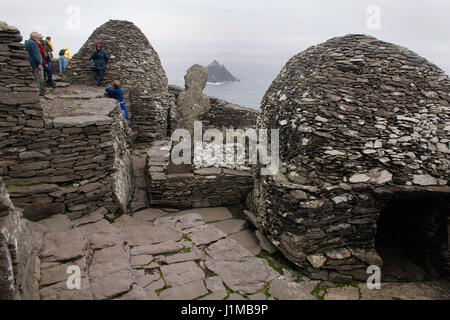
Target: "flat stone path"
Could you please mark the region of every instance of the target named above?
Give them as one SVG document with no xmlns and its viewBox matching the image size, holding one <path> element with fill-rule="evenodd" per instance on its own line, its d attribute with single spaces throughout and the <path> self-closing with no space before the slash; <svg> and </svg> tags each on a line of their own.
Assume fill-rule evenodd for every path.
<svg viewBox="0 0 450 320">
<path fill-rule="evenodd" d="M 261 250 L 254 232 L 249 230 L 244 220 L 235 219 L 227 208 L 208 208 L 178 212 L 153 208 L 148 208 L 137 212 L 133 216 L 123 215 L 111 223 L 97 213 L 72 221 L 62 215 L 53 216 L 38 223 L 31 223 L 35 244 L 40 251 L 41 265 L 40 295 L 42 299 L 74 299 L 167 300 L 220 300 L 224 299 L 235 300 L 310 300 L 314 299 L 337 300 L 381 299 L 448 299 L 448 284 L 438 282 L 413 284 L 384 284 L 382 290 L 368 290 L 365 285 L 343 287 L 329 282 L 312 281 L 285 267 L 282 275 L 275 269 L 280 270 L 268 257 L 268 253 L 256 256 Z M 68 267 L 78 266 L 80 273 L 81 289 L 68 290 Z"/>
</svg>

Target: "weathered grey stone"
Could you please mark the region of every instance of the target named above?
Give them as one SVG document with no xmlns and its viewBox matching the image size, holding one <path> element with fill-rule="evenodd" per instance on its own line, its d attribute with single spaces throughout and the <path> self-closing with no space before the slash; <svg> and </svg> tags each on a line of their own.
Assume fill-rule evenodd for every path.
<svg viewBox="0 0 450 320">
<path fill-rule="evenodd" d="M 39 221 L 39 224 L 46 228 L 46 230 L 50 231 L 51 232 L 60 232 L 68 230 L 72 228 L 73 228 L 74 224 L 66 215 L 59 214 L 50 217 L 46 219 Z"/>
<path fill-rule="evenodd" d="M 448 300 L 449 298 L 448 284 L 440 282 L 435 283 L 399 283 L 395 284 L 385 283 L 382 284 L 381 290 L 370 290 L 364 285 L 360 285 L 361 296 L 361 300 Z"/>
<path fill-rule="evenodd" d="M 149 222 L 153 222 L 159 218 L 160 218 L 167 215 L 168 213 L 160 209 L 150 208 L 148 208 L 133 214 L 133 219 L 145 221 Z"/>
<path fill-rule="evenodd" d="M 192 212 L 200 214 L 203 218 L 203 220 L 207 223 L 214 222 L 231 219 L 233 217 L 231 213 L 227 208 L 223 207 L 217 207 L 213 208 L 199 208 L 183 211 L 179 213 L 181 215 L 185 213 L 192 213 Z"/>
<path fill-rule="evenodd" d="M 194 65 L 188 69 L 185 78 L 185 82 L 186 90 L 180 93 L 178 99 L 178 128 L 184 128 L 190 132 L 192 137 L 194 132 L 194 121 L 200 120 L 200 117 L 210 109 L 210 102 L 209 97 L 203 96 L 202 92 L 206 85 L 208 77 L 208 72 L 205 67 L 198 65 Z"/>
<path fill-rule="evenodd" d="M 326 260 L 325 256 L 321 254 L 316 254 L 318 255 L 311 255 L 307 256 L 308 261 L 309 261 L 314 268 L 318 269 L 322 267 L 325 264 Z"/>
<path fill-rule="evenodd" d="M 345 287 L 341 288 L 332 288 L 328 289 L 326 294 L 324 298 L 326 300 L 359 300 L 359 293 L 357 288 L 353 287 Z"/>
<path fill-rule="evenodd" d="M 90 245 L 94 250 L 98 250 L 103 249 L 108 247 L 121 246 L 125 241 L 124 237 L 119 230 L 105 220 L 99 220 L 101 221 L 91 224 L 89 224 L 83 227 L 86 231 L 88 241 Z"/>
<path fill-rule="evenodd" d="M 302 287 L 301 283 L 290 282 L 286 280 L 282 277 L 278 277 L 278 278 L 270 282 L 269 293 L 275 297 L 280 300 L 314 300 L 314 297 Z"/>
<path fill-rule="evenodd" d="M 147 245 L 170 241 L 179 241 L 182 237 L 182 233 L 178 230 L 172 227 L 164 225 L 154 226 L 137 225 L 133 225 L 125 227 L 121 227 L 119 224 L 118 228 L 121 232 L 126 238 L 128 243 L 132 246 Z"/>
<path fill-rule="evenodd" d="M 179 251 L 183 249 L 183 244 L 179 242 L 169 241 L 168 242 L 158 243 L 160 244 L 149 245 L 145 245 L 133 247 L 131 250 L 131 255 L 135 256 L 138 255 L 154 255 L 166 253 L 170 253 Z"/>
<path fill-rule="evenodd" d="M 153 260 L 153 256 L 151 255 L 139 255 L 137 256 L 132 256 L 130 262 L 131 266 L 135 267 L 140 266 L 144 266 L 150 264 Z"/>
<path fill-rule="evenodd" d="M 61 232 L 51 232 L 45 235 L 43 251 L 41 256 L 44 261 L 60 261 L 62 262 L 81 258 L 87 254 L 88 247 L 88 243 L 85 230 L 81 228 L 74 229 Z"/>
<path fill-rule="evenodd" d="M 271 243 L 269 239 L 267 239 L 259 230 L 255 230 L 255 235 L 259 242 L 260 247 L 264 250 L 271 254 L 274 254 L 276 251 L 277 253 L 277 248 Z"/>
<path fill-rule="evenodd" d="M 93 278 L 91 281 L 91 290 L 94 300 L 101 300 L 111 298 L 113 298 L 130 290 L 134 281 L 131 271 L 127 270 L 122 270 L 117 272 Z"/>
<path fill-rule="evenodd" d="M 74 290 L 67 288 L 66 282 L 61 282 L 55 285 L 49 286 L 41 289 L 39 293 L 43 300 L 93 300 L 94 298 L 90 290 L 90 286 L 88 278 L 81 278 L 81 290 L 76 289 Z"/>
<path fill-rule="evenodd" d="M 219 240 L 226 237 L 226 234 L 220 230 L 211 225 L 201 225 L 191 229 L 184 230 L 188 233 L 190 239 L 196 246 L 206 245 Z"/>
<path fill-rule="evenodd" d="M 186 214 L 179 214 L 167 216 L 159 218 L 155 221 L 155 225 L 167 225 L 175 228 L 181 230 L 198 227 L 205 224 L 201 215 L 196 213 L 188 213 Z"/>
<path fill-rule="evenodd" d="M 341 260 L 349 258 L 351 255 L 350 251 L 348 249 L 344 248 L 338 248 L 340 249 L 336 249 L 329 251 L 326 252 L 327 257 L 328 257 L 331 259 L 337 260 Z"/>
<path fill-rule="evenodd" d="M 114 246 L 114 247 L 102 249 L 102 250 L 95 251 L 89 270 L 90 276 L 92 278 L 101 277 L 106 275 L 115 273 L 119 272 L 123 270 L 131 271 L 129 261 L 128 254 L 122 246 Z"/>
<path fill-rule="evenodd" d="M 237 233 L 241 231 L 245 228 L 246 221 L 244 220 L 230 219 L 231 220 L 220 221 L 212 224 L 214 227 L 222 231 L 227 235 L 229 235 Z"/>
<path fill-rule="evenodd" d="M 87 273 L 87 262 L 85 257 L 71 263 L 65 264 L 59 264 L 53 267 L 49 268 L 43 268 L 41 272 L 41 277 L 40 286 L 46 286 L 51 285 L 62 282 L 66 282 L 71 274 L 67 272 L 69 266 L 76 266 L 80 267 L 81 273 L 81 278 L 87 278 L 88 274 Z"/>
<path fill-rule="evenodd" d="M 244 230 L 240 232 L 232 235 L 229 237 L 235 240 L 254 255 L 258 255 L 261 251 L 261 247 L 260 247 L 258 239 L 256 237 L 254 232 L 250 230 Z"/>
<path fill-rule="evenodd" d="M 267 236 L 286 257 L 311 277 L 322 279 L 335 278 L 347 281 L 361 279 L 360 270 L 368 266 L 368 260 L 378 261 L 375 256 L 361 258 L 357 264 L 348 252 L 325 254 L 331 248 L 343 247 L 373 251 L 380 211 L 388 204 L 389 199 L 427 197 L 426 193 L 440 198 L 438 189 L 426 190 L 433 185 L 447 189 L 449 168 L 446 129 L 449 122 L 448 109 L 448 96 L 441 94 L 448 91 L 450 80 L 442 70 L 410 50 L 363 35 L 348 35 L 334 38 L 302 52 L 290 59 L 266 93 L 261 104 L 262 111 L 257 122 L 258 129 L 280 129 L 280 168 L 277 174 L 270 176 L 261 175 L 262 166 L 257 167 L 255 189 L 251 197 L 252 223 Z M 325 264 L 307 259 L 307 255 L 323 255 L 331 258 Z M 414 74 L 410 70 L 422 70 Z M 325 57 L 320 62 L 316 57 Z M 377 193 L 378 188 L 386 191 Z"/>
<path fill-rule="evenodd" d="M 169 286 L 175 286 L 180 285 L 191 282 L 197 280 L 205 280 L 205 274 L 202 269 L 197 266 L 195 262 L 191 261 L 188 262 L 178 263 L 160 267 L 163 274 L 166 282 Z"/>
<path fill-rule="evenodd" d="M 275 272 L 267 263 L 267 261 L 263 259 L 253 258 L 249 258 L 243 261 L 221 261 L 209 259 L 206 260 L 206 267 L 222 278 L 225 284 L 234 291 L 238 291 L 244 293 L 254 293 L 264 288 L 266 284 L 276 277 Z"/>
<path fill-rule="evenodd" d="M 172 287 L 163 291 L 160 295 L 160 300 L 192 300 L 198 298 L 207 294 L 208 292 L 203 281 L 199 280 L 184 284 L 180 286 Z"/>
<path fill-rule="evenodd" d="M 243 261 L 248 258 L 252 258 L 253 254 L 241 245 L 236 241 L 234 239 L 226 238 L 215 243 L 209 246 L 206 250 L 207 255 L 214 260 L 227 261 Z"/>
</svg>

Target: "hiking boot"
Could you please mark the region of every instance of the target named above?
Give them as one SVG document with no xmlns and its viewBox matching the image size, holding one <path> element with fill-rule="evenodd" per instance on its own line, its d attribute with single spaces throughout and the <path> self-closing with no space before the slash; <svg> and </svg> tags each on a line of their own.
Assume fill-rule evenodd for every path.
<svg viewBox="0 0 450 320">
<path fill-rule="evenodd" d="M 56 88 L 56 83 L 52 81 L 47 83 L 50 87 L 55 88 Z"/>
</svg>

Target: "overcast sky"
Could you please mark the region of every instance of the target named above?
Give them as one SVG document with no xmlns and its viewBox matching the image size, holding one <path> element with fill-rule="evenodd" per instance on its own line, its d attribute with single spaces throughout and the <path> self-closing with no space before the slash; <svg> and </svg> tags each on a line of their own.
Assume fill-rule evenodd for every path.
<svg viewBox="0 0 450 320">
<path fill-rule="evenodd" d="M 74 55 L 96 27 L 110 19 L 122 19 L 134 22 L 147 36 L 159 54 L 165 66 L 178 59 L 197 59 L 201 63 L 219 56 L 223 59 L 265 59 L 283 64 L 293 55 L 311 46 L 333 37 L 353 33 L 370 34 L 380 39 L 405 46 L 428 59 L 450 74 L 450 0 L 306 0 L 160 0 L 138 1 L 109 0 L 55 1 L 41 0 L 37 2 L 26 0 L 2 1 L 0 19 L 19 28 L 25 39 L 32 30 L 52 36 L 56 51 L 68 44 Z M 368 18 L 373 23 L 376 16 L 366 10 L 374 4 L 380 9 L 380 29 L 367 28 Z"/>
</svg>

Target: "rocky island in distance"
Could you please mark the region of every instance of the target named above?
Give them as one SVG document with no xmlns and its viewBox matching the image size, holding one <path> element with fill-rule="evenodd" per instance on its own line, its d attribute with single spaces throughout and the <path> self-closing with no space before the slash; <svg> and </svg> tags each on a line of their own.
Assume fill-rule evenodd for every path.
<svg viewBox="0 0 450 320">
<path fill-rule="evenodd" d="M 214 60 L 211 64 L 206 67 L 208 71 L 208 83 L 217 84 L 219 84 L 224 82 L 228 82 L 241 81 L 235 77 L 225 66 L 221 64 L 216 60 Z"/>
</svg>

